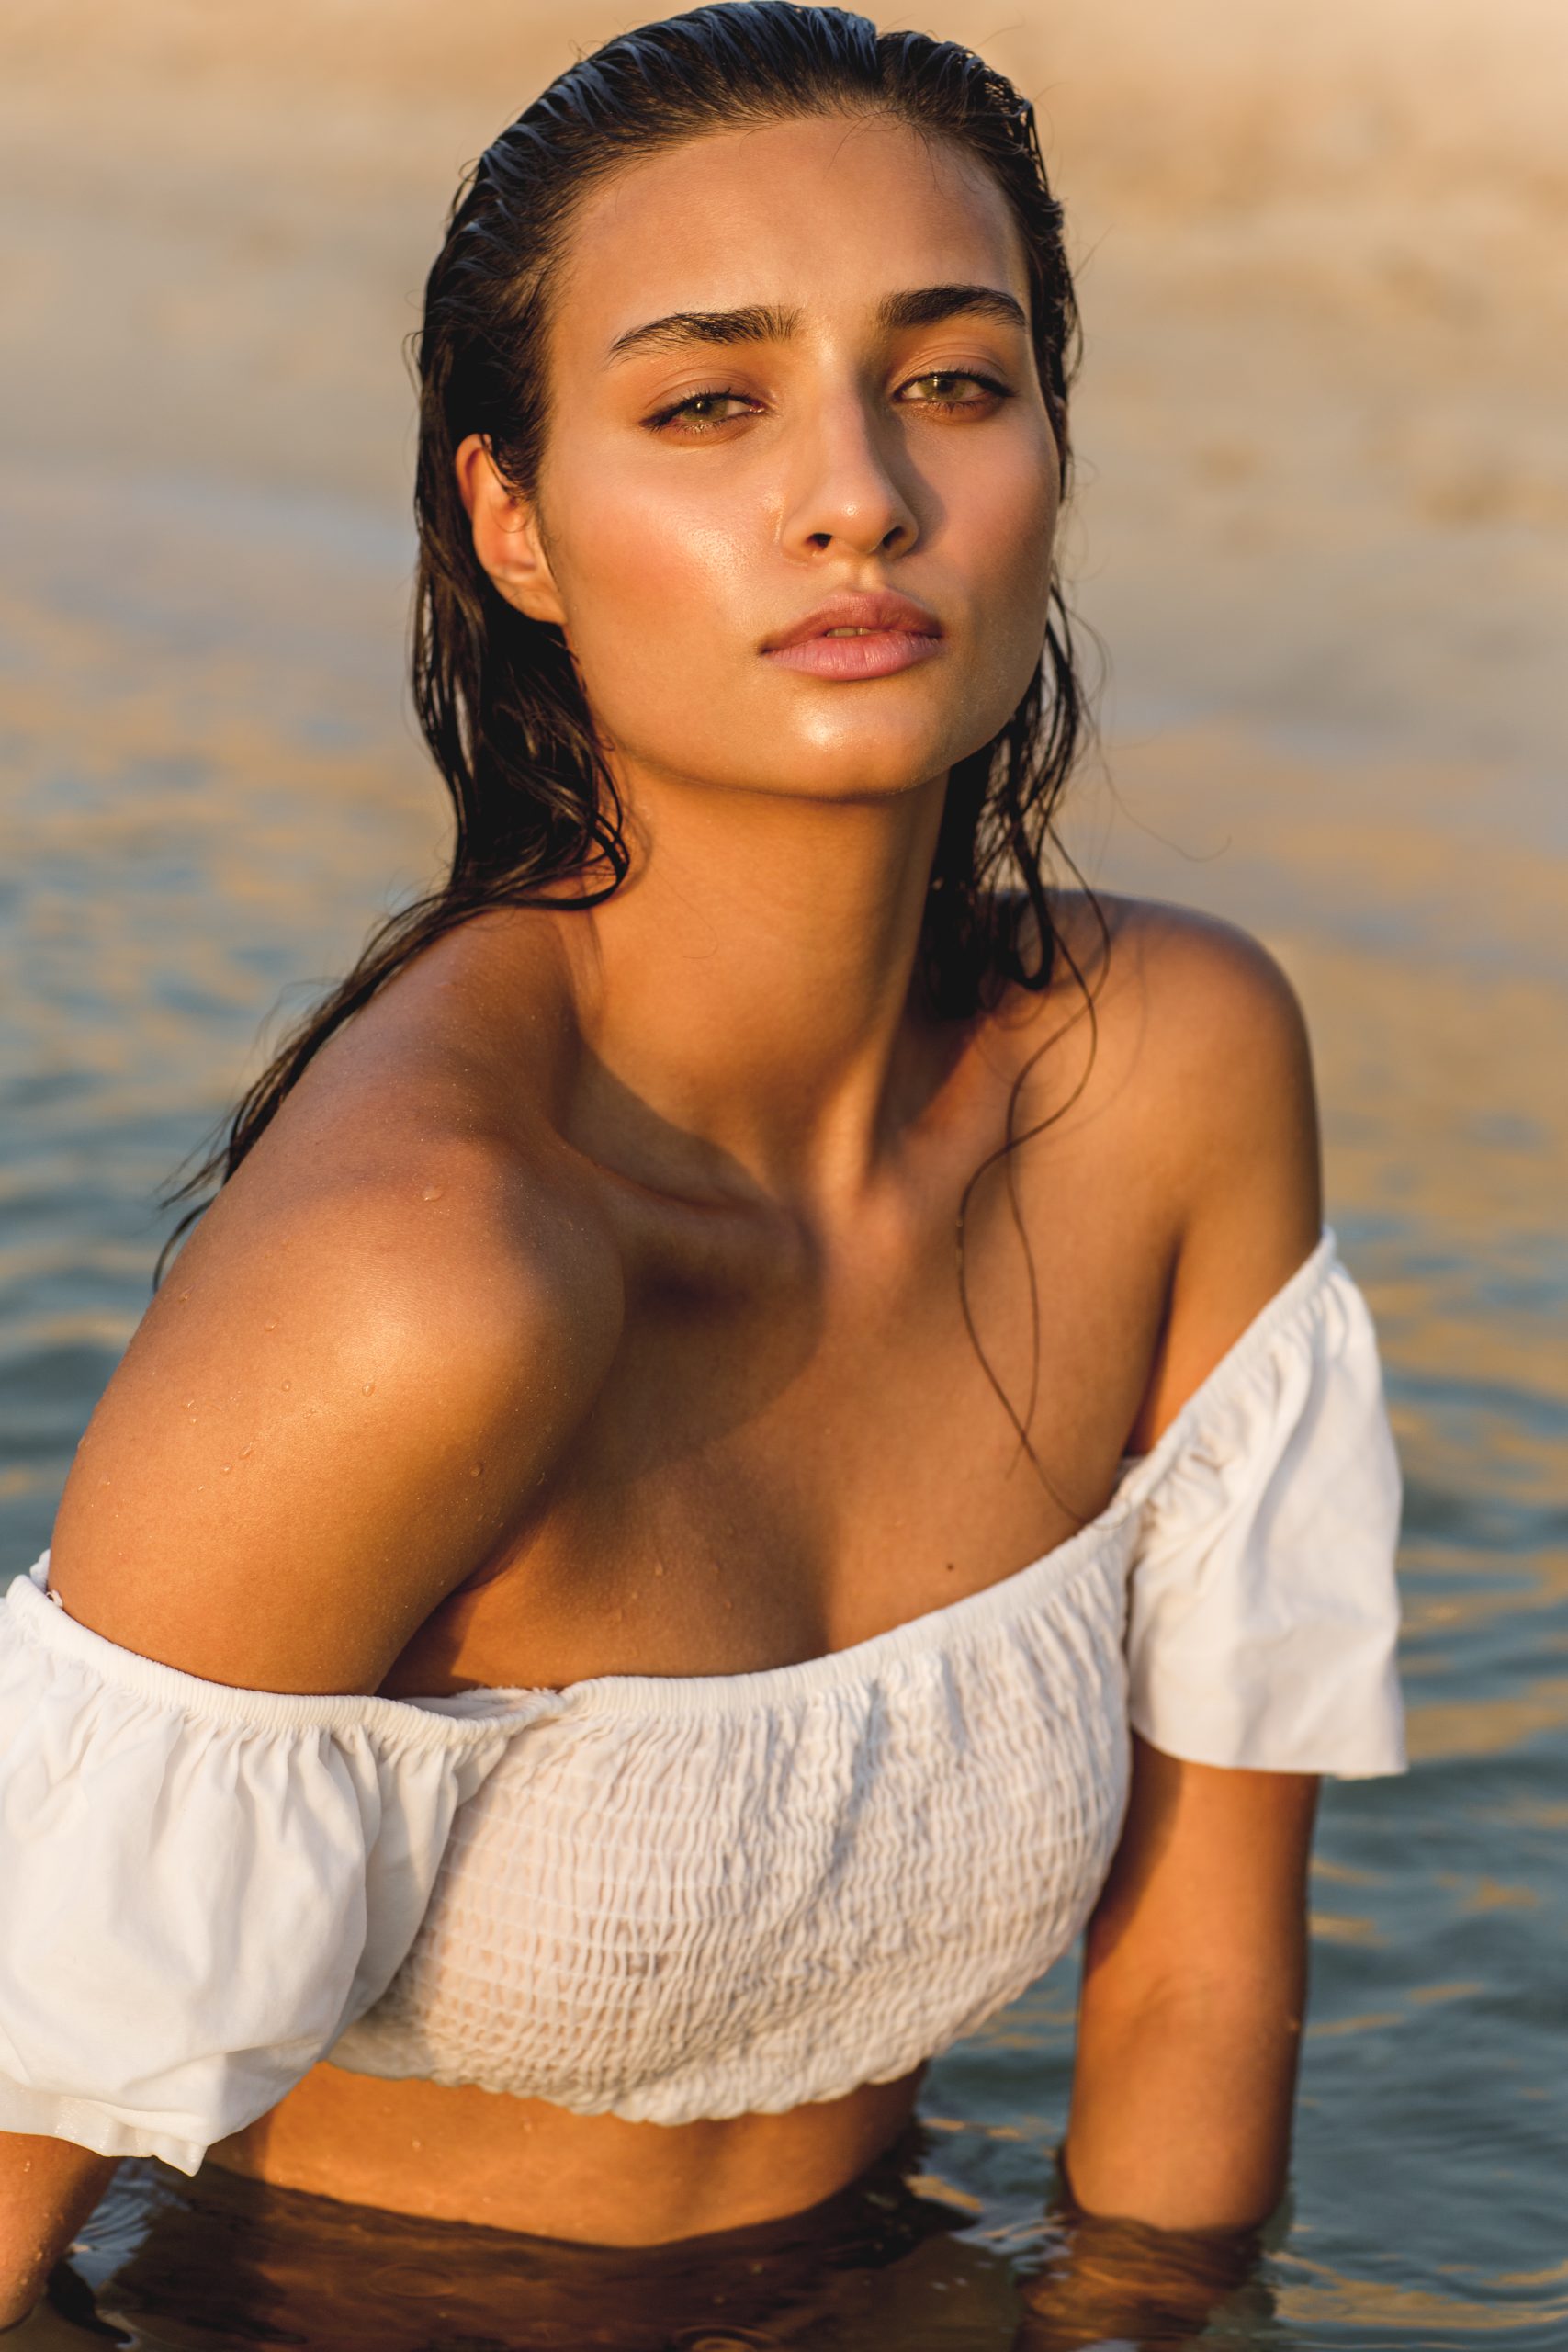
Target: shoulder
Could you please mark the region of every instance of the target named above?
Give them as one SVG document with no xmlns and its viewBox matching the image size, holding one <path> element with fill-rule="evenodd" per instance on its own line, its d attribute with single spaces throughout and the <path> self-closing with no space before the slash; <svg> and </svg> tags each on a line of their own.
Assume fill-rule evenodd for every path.
<svg viewBox="0 0 1568 2352">
<path fill-rule="evenodd" d="M 1055 988 L 1077 987 L 1075 968 L 1095 994 L 1100 1015 L 1134 1027 L 1162 1051 L 1145 1068 L 1151 1079 L 1174 1053 L 1190 1072 L 1207 1057 L 1248 1044 L 1297 1064 L 1305 1047 L 1305 1023 L 1297 995 L 1279 962 L 1257 938 L 1235 923 L 1182 906 L 1109 892 L 1055 891 L 1051 898 L 1059 954 Z"/>
<path fill-rule="evenodd" d="M 1017 1015 L 1014 1048 L 1021 1066 L 1040 1041 L 1072 1033 L 1077 1042 L 1046 1088 L 1079 1091 L 1069 1117 L 1089 1140 L 1106 1187 L 1165 1287 L 1160 1340 L 1135 1442 L 1148 1443 L 1314 1248 L 1322 1231 L 1320 1148 L 1310 1043 L 1300 1001 L 1277 959 L 1245 930 L 1187 909 L 1133 898 L 1062 893 L 1055 900 L 1062 967 L 1038 1009 Z"/>
<path fill-rule="evenodd" d="M 1171 1216 L 1170 1272 L 1162 1334 L 1140 1418 L 1138 1443 L 1150 1443 L 1314 1249 L 1323 1217 L 1320 1142 L 1310 1043 L 1301 1002 L 1280 964 L 1254 937 L 1231 924 L 1158 902 L 1116 900 L 1107 991 L 1108 1026 L 1131 1074 L 1129 1119 L 1139 1151 L 1165 1182 Z"/>
<path fill-rule="evenodd" d="M 1118 1064 L 1136 1073 L 1137 1110 L 1160 1125 L 1197 1166 L 1213 1165 L 1218 1157 L 1274 1137 L 1312 1112 L 1314 1086 L 1307 1027 L 1299 999 L 1279 962 L 1256 938 L 1237 926 L 1182 907 L 1120 897 L 1104 902 L 1111 944 L 1105 956 L 1101 1012 Z M 1085 931 L 1087 918 L 1080 901 L 1066 910 L 1064 931 Z M 1315 1148 L 1315 1133 L 1295 1137 Z"/>
<path fill-rule="evenodd" d="M 616 1252 L 551 1155 L 547 1128 L 496 1114 L 494 1097 L 429 1021 L 414 1021 L 399 1051 L 383 1021 L 313 1066 L 195 1229 L 135 1334 L 79 1448 L 55 1529 L 51 1576 L 70 1611 L 109 1638 L 212 1679 L 275 1689 L 373 1689 L 419 1623 L 503 1541 L 538 1498 L 596 1396 L 619 1343 L 622 1299 Z"/>
<path fill-rule="evenodd" d="M 1301 1002 L 1279 962 L 1258 940 L 1237 926 L 1182 907 L 1106 893 L 1053 893 L 1057 951 L 1052 986 L 1038 998 L 1015 990 L 999 1018 L 1019 1069 L 1034 1061 L 1040 1046 L 1074 1034 L 1077 1042 L 1052 1083 L 1077 1082 L 1093 1113 L 1142 1131 L 1145 1146 L 1156 1149 L 1171 1185 L 1202 1184 L 1254 1148 L 1284 1142 L 1314 1159 L 1316 1147 L 1311 1051 Z"/>
</svg>

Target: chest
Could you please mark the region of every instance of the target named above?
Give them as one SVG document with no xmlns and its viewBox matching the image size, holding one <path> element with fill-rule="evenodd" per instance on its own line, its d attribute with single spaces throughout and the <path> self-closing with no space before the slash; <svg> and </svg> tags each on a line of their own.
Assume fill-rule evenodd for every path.
<svg viewBox="0 0 1568 2352">
<path fill-rule="evenodd" d="M 593 1676 L 745 1674 L 841 1650 L 987 1587 L 1068 1537 L 1105 1504 L 1147 1375 L 1164 1297 L 1160 1256 L 1062 1182 L 1055 1225 L 1023 1251 L 1004 1194 L 970 1217 L 962 1281 L 955 1241 L 954 1182 L 933 1181 L 886 1214 L 862 1216 L 844 1248 L 829 1254 L 766 1219 L 627 1218 L 628 1312 L 615 1363 L 570 1460 L 528 1524 L 511 1531 L 484 1573 L 427 1622 L 386 1688 L 413 1692 L 497 1683 L 561 1686 Z"/>
</svg>

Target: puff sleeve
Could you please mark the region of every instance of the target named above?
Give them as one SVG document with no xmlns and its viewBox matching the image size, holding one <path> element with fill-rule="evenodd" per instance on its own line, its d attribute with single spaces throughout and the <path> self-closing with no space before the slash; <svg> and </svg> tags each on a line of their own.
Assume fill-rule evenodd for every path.
<svg viewBox="0 0 1568 2352">
<path fill-rule="evenodd" d="M 1127 1640 L 1131 1723 L 1152 1744 L 1180 1758 L 1217 1766 L 1366 1777 L 1404 1770 L 1402 1704 L 1395 1666 L 1399 1615 L 1394 1567 L 1402 1491 L 1371 1316 L 1327 1230 L 1317 1249 L 1187 1405 L 1150 1457 L 1132 1569 Z"/>
<path fill-rule="evenodd" d="M 0 2131 L 62 2137 L 107 2156 L 153 2155 L 193 2174 L 209 2144 L 265 2113 L 386 1987 L 419 1927 L 456 1808 L 497 1761 L 507 1736 L 495 1699 L 419 1702 L 250 1691 L 206 1682 L 118 1647 L 72 1620 L 47 1592 L 48 1554 L 0 1602 Z"/>
</svg>

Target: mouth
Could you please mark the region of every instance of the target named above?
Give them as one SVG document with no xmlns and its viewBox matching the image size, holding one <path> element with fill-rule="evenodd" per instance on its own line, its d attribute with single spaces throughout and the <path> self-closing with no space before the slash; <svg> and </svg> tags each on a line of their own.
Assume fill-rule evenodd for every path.
<svg viewBox="0 0 1568 2352">
<path fill-rule="evenodd" d="M 775 664 L 831 680 L 852 681 L 887 676 L 928 659 L 939 650 L 943 635 L 942 624 L 929 608 L 909 598 L 888 592 L 845 593 L 828 599 L 802 619 L 771 635 L 759 649 L 763 657 Z"/>
</svg>

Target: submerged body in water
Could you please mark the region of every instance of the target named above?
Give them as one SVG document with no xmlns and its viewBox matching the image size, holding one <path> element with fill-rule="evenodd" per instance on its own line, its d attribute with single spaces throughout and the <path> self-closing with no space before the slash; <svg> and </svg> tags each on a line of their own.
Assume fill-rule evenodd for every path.
<svg viewBox="0 0 1568 2352">
<path fill-rule="evenodd" d="M 838 13 L 746 0 L 613 42 L 493 142 L 459 200 L 426 289 L 413 687 L 458 822 L 450 882 L 397 920 L 251 1091 L 207 1172 L 220 1185 L 96 1411 L 62 1501 L 44 1578 L 8 1600 L 14 1690 L 51 1804 L 98 1852 L 19 1842 L 6 1881 L 37 1921 L 70 1879 L 79 1953 L 119 1952 L 117 1997 L 81 1962 L 0 1983 L 15 2066 L 0 2088 L 17 2223 L 7 2309 L 121 2156 L 241 2165 L 280 2186 L 592 2243 L 662 2243 L 804 2211 L 849 2183 L 908 2116 L 920 2064 L 1008 2001 L 1089 1922 L 1066 2165 L 1085 2207 L 1171 2231 L 1247 2229 L 1281 2191 L 1303 2004 L 1304 1879 L 1318 1775 L 1399 1770 L 1392 1548 L 1398 1490 L 1368 1317 L 1323 1234 L 1314 1102 L 1303 1019 L 1280 971 L 1248 940 L 1164 910 L 1054 888 L 1050 825 L 1081 730 L 1084 692 L 1054 562 L 1077 314 L 1030 109 L 972 54 Z M 162 1823 L 143 1925 L 94 1935 L 84 1915 L 147 1822 Z M 129 2073 L 110 2044 L 134 1976 L 141 2037 Z M 181 1859 L 209 1913 L 150 1890 Z M 549 289 L 550 334 L 515 300 L 520 282 Z"/>
</svg>

